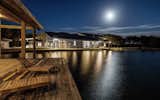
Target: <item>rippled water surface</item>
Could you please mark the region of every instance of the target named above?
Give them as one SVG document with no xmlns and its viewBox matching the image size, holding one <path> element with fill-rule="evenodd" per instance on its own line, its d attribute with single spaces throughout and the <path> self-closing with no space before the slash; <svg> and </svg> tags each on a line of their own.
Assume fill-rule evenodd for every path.
<svg viewBox="0 0 160 100">
<path fill-rule="evenodd" d="M 64 52 L 66 51 L 62 51 L 60 52 L 53 52 L 41 53 L 37 54 L 38 59 L 39 58 L 50 58 L 61 57 L 65 58 L 68 63 L 73 76 L 76 82 L 78 88 L 83 99 L 84 100 L 160 100 L 160 52 L 147 52 L 149 51 L 144 52 L 140 51 L 128 52 L 123 52 L 101 51 L 70 51 Z M 8 55 L 4 55 L 4 57 L 17 57 L 20 55 L 16 54 L 6 54 Z M 28 58 L 32 58 L 33 54 L 31 53 L 27 53 L 26 56 Z"/>
</svg>

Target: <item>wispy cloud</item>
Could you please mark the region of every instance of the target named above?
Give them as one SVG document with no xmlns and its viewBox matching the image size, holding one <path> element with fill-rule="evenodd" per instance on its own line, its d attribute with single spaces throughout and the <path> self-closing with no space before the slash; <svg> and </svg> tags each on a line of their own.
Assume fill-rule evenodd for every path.
<svg viewBox="0 0 160 100">
<path fill-rule="evenodd" d="M 80 29 L 92 30 L 99 29 L 102 27 L 98 26 L 85 26 Z"/>
<path fill-rule="evenodd" d="M 126 36 L 129 35 L 135 35 L 139 36 L 143 35 L 150 36 L 160 36 L 160 31 L 141 31 L 137 32 L 132 32 L 124 33 L 126 32 L 122 33 L 111 33 L 114 34 Z"/>
<path fill-rule="evenodd" d="M 101 26 L 97 27 L 99 26 L 93 27 L 95 26 L 90 26 L 84 27 L 84 29 L 93 30 L 102 32 L 105 31 L 103 32 L 108 31 L 106 32 L 114 31 L 127 30 L 140 29 L 144 30 L 145 29 L 151 29 L 160 28 L 160 25 L 140 25 L 136 26 L 132 26 L 118 27 L 107 27 Z"/>
<path fill-rule="evenodd" d="M 67 31 L 71 31 L 76 30 L 76 28 L 70 27 L 66 27 L 62 28 L 59 28 L 59 30 Z"/>
<path fill-rule="evenodd" d="M 157 33 L 160 33 L 160 25 L 155 25 L 147 24 L 149 25 L 144 25 L 130 26 L 114 27 L 97 26 L 86 26 L 78 28 L 67 27 L 65 28 L 60 28 L 63 29 L 65 31 L 73 31 L 82 32 L 97 33 L 107 33 L 114 34 L 125 35 L 123 34 L 128 35 L 126 34 L 131 35 L 137 35 L 142 34 L 146 35 L 151 34 L 152 36 L 152 34 L 156 35 L 160 35 L 160 34 Z"/>
</svg>

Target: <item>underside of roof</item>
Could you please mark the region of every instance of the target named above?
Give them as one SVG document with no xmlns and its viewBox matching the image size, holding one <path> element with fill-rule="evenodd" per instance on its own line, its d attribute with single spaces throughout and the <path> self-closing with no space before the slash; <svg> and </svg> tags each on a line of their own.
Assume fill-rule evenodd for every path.
<svg viewBox="0 0 160 100">
<path fill-rule="evenodd" d="M 19 22 L 23 21 L 25 22 L 27 26 L 29 26 L 33 27 L 37 29 L 43 29 L 43 27 L 36 19 L 31 13 L 25 6 L 21 1 L 22 0 L 0 0 L 0 18 L 11 21 L 18 23 L 21 23 Z"/>
<path fill-rule="evenodd" d="M 52 37 L 57 38 L 71 39 L 84 40 L 91 40 L 95 41 L 100 40 L 99 35 L 89 34 L 81 33 L 73 34 L 62 32 L 47 32 L 45 33 Z"/>
</svg>

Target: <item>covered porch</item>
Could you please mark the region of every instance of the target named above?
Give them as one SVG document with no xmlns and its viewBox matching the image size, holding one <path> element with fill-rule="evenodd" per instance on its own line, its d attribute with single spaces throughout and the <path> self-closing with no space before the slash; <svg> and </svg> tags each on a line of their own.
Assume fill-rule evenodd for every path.
<svg viewBox="0 0 160 100">
<path fill-rule="evenodd" d="M 2 49 L 1 42 L 1 29 L 15 29 L 20 30 L 21 36 L 21 56 L 19 57 L 24 58 L 25 58 L 26 48 L 25 38 L 26 30 L 28 30 L 32 31 L 33 37 L 33 55 L 34 53 L 33 57 L 35 58 L 36 49 L 35 42 L 35 36 L 36 30 L 40 30 L 44 28 L 43 27 L 36 19 L 32 14 L 25 6 L 21 1 L 22 0 L 1 0 L 0 3 L 0 58 L 1 56 L 1 47 Z M 5 20 L 7 21 L 17 23 L 14 25 L 9 25 L 3 24 L 2 25 L 1 20 Z"/>
</svg>

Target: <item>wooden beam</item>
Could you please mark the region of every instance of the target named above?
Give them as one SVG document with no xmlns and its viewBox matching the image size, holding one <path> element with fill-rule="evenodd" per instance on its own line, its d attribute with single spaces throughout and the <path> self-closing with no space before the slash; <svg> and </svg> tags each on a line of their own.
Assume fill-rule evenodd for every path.
<svg viewBox="0 0 160 100">
<path fill-rule="evenodd" d="M 17 23 L 21 23 L 20 22 L 21 19 L 19 18 L 7 9 L 5 8 L 1 5 L 0 6 L 0 13 L 4 16 L 1 18 L 9 21 L 12 21 Z"/>
<path fill-rule="evenodd" d="M 14 25 L 1 25 L 0 23 L 0 28 L 13 29 L 22 29 L 22 26 Z M 29 26 L 28 27 L 27 25 L 26 30 L 33 30 L 33 28 Z"/>
<path fill-rule="evenodd" d="M 14 15 L 19 18 L 19 19 L 24 21 L 26 24 L 26 25 L 33 26 L 38 29 L 43 29 L 43 27 L 36 19 L 32 14 L 25 6 L 22 2 L 21 0 L 2 0 L 0 4 L 0 6 L 1 6 L 9 11 Z"/>
<path fill-rule="evenodd" d="M 22 2 L 21 0 L 11 0 L 13 1 L 17 4 L 15 5 L 19 5 L 21 8 L 22 9 L 26 12 L 29 17 L 27 18 L 32 18 L 30 19 L 34 21 L 33 22 L 36 28 L 41 29 L 43 29 L 43 27 L 32 14 L 25 6 Z"/>
<path fill-rule="evenodd" d="M 22 28 L 21 29 L 21 58 L 23 58 L 24 60 L 25 56 L 25 35 L 26 31 L 25 28 L 26 26 L 24 21 L 22 21 L 21 24 Z"/>
<path fill-rule="evenodd" d="M 34 29 L 32 30 L 33 38 L 33 57 L 35 60 L 36 56 L 36 41 L 35 37 L 37 36 L 35 36 L 36 30 Z"/>
</svg>

